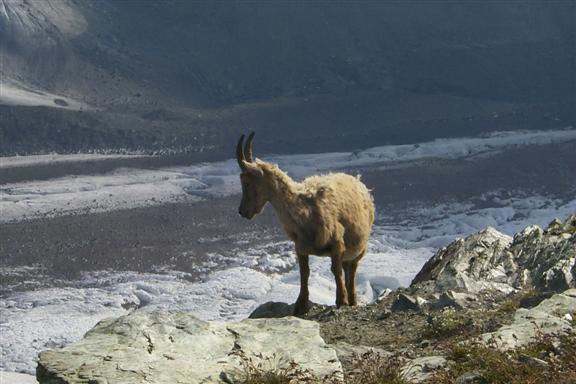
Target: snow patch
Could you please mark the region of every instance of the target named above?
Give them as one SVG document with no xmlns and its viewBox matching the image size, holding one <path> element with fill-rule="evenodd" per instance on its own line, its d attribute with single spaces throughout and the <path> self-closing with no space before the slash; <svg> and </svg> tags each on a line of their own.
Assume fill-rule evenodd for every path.
<svg viewBox="0 0 576 384">
<path fill-rule="evenodd" d="M 0 158 L 0 169 L 7 168 L 24 167 L 38 165 L 55 164 L 77 162 L 86 162 L 115 159 L 136 158 L 146 157 L 145 155 L 131 154 L 98 154 L 94 153 L 74 154 L 57 154 L 53 154 L 1 157 Z"/>
<path fill-rule="evenodd" d="M 0 83 L 0 104 L 22 106 L 39 106 L 81 111 L 91 110 L 92 108 L 86 104 L 70 98 L 40 90 L 32 89 L 20 85 L 4 83 Z"/>
<path fill-rule="evenodd" d="M 156 169 L 120 169 L 104 175 L 72 176 L 51 180 L 6 184 L 0 187 L 0 223 L 47 216 L 53 216 L 86 212 L 93 212 L 149 206 L 187 199 L 198 200 L 206 197 L 217 198 L 241 193 L 236 160 L 230 159 L 225 161 Z M 530 145 L 541 145 L 576 140 L 576 129 L 551 131 L 501 132 L 478 138 L 441 139 L 419 144 L 376 147 L 358 152 L 267 156 L 266 160 L 276 163 L 293 176 L 299 179 L 316 173 L 337 170 L 352 170 L 360 168 L 391 166 L 426 158 L 469 159 L 479 155 L 495 154 L 506 148 Z"/>
</svg>

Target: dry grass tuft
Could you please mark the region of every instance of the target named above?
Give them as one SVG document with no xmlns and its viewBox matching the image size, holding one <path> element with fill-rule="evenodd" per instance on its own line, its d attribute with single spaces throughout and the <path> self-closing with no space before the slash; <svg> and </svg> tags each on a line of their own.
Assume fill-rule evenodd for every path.
<svg viewBox="0 0 576 384">
<path fill-rule="evenodd" d="M 325 383 L 330 384 L 337 383 L 336 377 L 325 377 L 321 379 L 316 378 L 310 371 L 301 368 L 293 361 L 283 361 L 274 354 L 271 356 L 265 356 L 261 354 L 249 358 L 242 350 L 238 350 L 232 353 L 239 359 L 242 371 L 241 376 L 243 380 L 238 383 L 245 384 L 294 384 L 298 383 L 313 384 Z M 230 381 L 235 383 L 238 381 Z"/>
<path fill-rule="evenodd" d="M 473 319 L 452 308 L 447 308 L 439 312 L 429 316 L 427 320 L 427 325 L 422 334 L 422 338 L 444 339 L 459 335 L 465 335 L 472 332 L 475 326 Z"/>
<path fill-rule="evenodd" d="M 490 346 L 478 345 L 466 345 L 456 344 L 451 347 L 448 358 L 454 362 L 448 370 L 438 372 L 432 382 L 439 384 L 454 383 L 457 378 L 469 372 L 479 372 L 481 380 L 477 382 L 495 384 L 548 384 L 552 383 L 565 384 L 576 384 L 576 334 L 565 336 L 556 337 L 548 336 L 541 336 L 537 341 L 517 350 L 504 352 Z"/>
<path fill-rule="evenodd" d="M 378 353 L 370 351 L 355 357 L 352 369 L 346 374 L 346 384 L 407 384 L 401 369 L 406 360 L 398 356 L 383 356 Z"/>
</svg>

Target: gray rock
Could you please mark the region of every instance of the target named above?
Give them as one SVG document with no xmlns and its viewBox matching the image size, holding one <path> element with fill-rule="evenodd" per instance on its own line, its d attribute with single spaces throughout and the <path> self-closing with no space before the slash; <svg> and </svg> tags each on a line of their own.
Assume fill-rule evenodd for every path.
<svg viewBox="0 0 576 384">
<path fill-rule="evenodd" d="M 416 299 L 416 302 L 419 308 L 421 309 L 429 303 L 426 299 L 421 298 L 421 297 L 418 296 L 414 299 Z"/>
<path fill-rule="evenodd" d="M 414 359 L 409 362 L 402 367 L 401 370 L 402 377 L 407 381 L 411 383 L 420 383 L 430 379 L 433 375 L 434 371 L 443 367 L 447 364 L 447 360 L 442 356 L 428 356 Z"/>
<path fill-rule="evenodd" d="M 418 285 L 422 286 L 431 284 L 433 292 L 452 290 L 460 290 L 475 292 L 485 289 L 496 289 L 509 292 L 513 290 L 507 283 L 504 263 L 509 264 L 509 256 L 504 252 L 512 242 L 512 238 L 497 231 L 493 228 L 489 227 L 464 239 L 459 239 L 437 252 L 424 266 L 414 279 L 412 285 Z"/>
<path fill-rule="evenodd" d="M 378 295 L 377 302 L 380 302 L 387 298 L 393 291 L 392 289 L 388 288 L 386 288 Z"/>
<path fill-rule="evenodd" d="M 518 286 L 524 286 L 529 285 L 543 291 L 562 291 L 572 287 L 576 287 L 576 272 L 575 268 L 576 262 L 576 213 L 562 223 L 558 220 L 553 221 L 545 231 L 536 226 L 531 226 L 516 235 L 510 250 L 515 256 L 516 262 L 520 267 L 518 272 L 511 276 L 516 278 L 513 283 Z"/>
<path fill-rule="evenodd" d="M 279 318 L 283 317 L 292 316 L 294 312 L 294 304 L 290 304 L 283 302 L 266 302 L 255 309 L 248 317 L 252 319 L 265 318 Z"/>
<path fill-rule="evenodd" d="M 541 359 L 531 356 L 524 354 L 520 354 L 519 359 L 522 362 L 531 366 L 536 367 L 544 368 L 548 366 L 550 364 L 549 363 Z"/>
<path fill-rule="evenodd" d="M 529 226 L 512 238 L 489 227 L 464 239 L 459 239 L 437 252 L 424 266 L 412 282 L 412 287 L 431 292 L 438 292 L 452 290 L 456 291 L 477 292 L 484 290 L 496 290 L 507 293 L 523 288 L 532 287 L 540 291 L 549 291 L 560 292 L 576 285 L 576 213 L 563 222 L 555 219 L 545 231 L 536 226 Z"/>
<path fill-rule="evenodd" d="M 516 311 L 512 324 L 504 326 L 494 332 L 488 333 L 481 335 L 480 340 L 488 344 L 492 344 L 503 350 L 513 349 L 529 343 L 535 341 L 538 335 L 567 334 L 576 331 L 569 320 L 565 319 L 565 314 L 572 314 L 576 313 L 576 289 L 571 289 L 559 294 L 555 294 L 550 298 L 543 301 L 536 307 L 529 309 L 521 308 Z"/>
<path fill-rule="evenodd" d="M 320 336 L 318 323 L 291 317 L 276 319 L 250 319 L 235 323 L 201 321 L 186 313 L 135 312 L 126 316 L 100 322 L 78 342 L 59 350 L 40 352 L 37 375 L 39 383 L 119 383 L 126 384 L 147 382 L 154 383 L 224 383 L 242 380 L 243 372 L 240 355 L 251 359 L 254 365 L 261 364 L 267 370 L 276 370 L 294 363 L 314 377 L 321 378 L 330 375 L 342 381 L 342 369 L 334 349 L 326 345 Z"/>
<path fill-rule="evenodd" d="M 416 299 L 404 293 L 400 293 L 395 300 L 391 307 L 392 311 L 406 311 L 411 310 L 416 311 L 420 310 L 420 305 Z"/>
<path fill-rule="evenodd" d="M 476 371 L 470 371 L 472 372 L 467 372 L 460 376 L 456 379 L 455 384 L 471 384 L 480 383 L 484 382 L 484 378 L 480 372 Z"/>
<path fill-rule="evenodd" d="M 448 291 L 441 294 L 437 302 L 433 303 L 432 306 L 435 309 L 441 309 L 447 307 L 452 307 L 458 309 L 462 309 L 467 307 L 473 302 L 477 300 L 477 296 L 472 294 L 456 292 L 452 291 Z"/>
<path fill-rule="evenodd" d="M 431 341 L 429 340 L 423 340 L 419 343 L 419 347 L 422 348 L 426 348 L 430 346 L 431 345 Z"/>
<path fill-rule="evenodd" d="M 369 353 L 374 353 L 384 357 L 393 355 L 391 353 L 382 349 L 378 348 L 361 345 L 354 345 L 344 342 L 337 342 L 333 344 L 329 344 L 336 352 L 341 363 L 346 366 L 351 366 L 355 358 L 364 354 Z"/>
</svg>

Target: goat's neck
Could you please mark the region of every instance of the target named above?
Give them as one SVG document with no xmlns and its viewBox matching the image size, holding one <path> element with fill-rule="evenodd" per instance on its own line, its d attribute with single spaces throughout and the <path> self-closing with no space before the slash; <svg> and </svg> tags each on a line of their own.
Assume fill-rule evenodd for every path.
<svg viewBox="0 0 576 384">
<path fill-rule="evenodd" d="M 277 213 L 280 220 L 285 227 L 291 227 L 295 224 L 303 220 L 302 206 L 298 202 L 299 198 L 298 189 L 298 183 L 291 179 L 288 175 L 283 173 L 274 175 L 275 181 L 274 179 L 270 202 Z"/>
</svg>

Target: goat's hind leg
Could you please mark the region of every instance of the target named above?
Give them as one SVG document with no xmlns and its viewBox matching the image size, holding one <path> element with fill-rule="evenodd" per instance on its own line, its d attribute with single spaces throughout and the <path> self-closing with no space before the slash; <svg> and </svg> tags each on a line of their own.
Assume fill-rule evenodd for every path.
<svg viewBox="0 0 576 384">
<path fill-rule="evenodd" d="M 354 306 L 357 304 L 355 282 L 355 277 L 358 264 L 357 259 L 352 261 L 343 262 L 343 266 L 345 274 L 345 280 L 349 305 Z"/>
<path fill-rule="evenodd" d="M 300 292 L 294 308 L 294 315 L 301 315 L 307 312 L 308 308 L 309 298 L 308 281 L 310 273 L 309 264 L 309 255 L 300 255 L 299 253 L 298 258 L 301 284 L 300 288 Z"/>
<path fill-rule="evenodd" d="M 336 285 L 336 305 L 338 308 L 343 305 L 349 305 L 348 295 L 344 279 L 343 272 L 343 267 L 342 254 L 336 254 L 331 257 L 332 264 L 331 265 L 331 269 L 335 277 Z"/>
<path fill-rule="evenodd" d="M 345 275 L 345 279 L 348 297 L 349 306 L 353 306 L 357 305 L 356 284 L 356 275 L 358 266 L 360 259 L 364 256 L 365 252 L 364 250 L 356 259 L 349 261 L 344 262 L 343 264 Z"/>
</svg>

